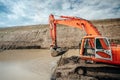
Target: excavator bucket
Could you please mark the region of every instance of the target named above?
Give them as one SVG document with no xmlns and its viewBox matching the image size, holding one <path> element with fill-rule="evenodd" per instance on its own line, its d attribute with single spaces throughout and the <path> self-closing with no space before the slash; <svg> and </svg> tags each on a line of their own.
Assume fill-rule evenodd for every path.
<svg viewBox="0 0 120 80">
<path fill-rule="evenodd" d="M 52 57 L 56 57 L 64 54 L 68 51 L 68 48 L 64 47 L 63 48 L 59 47 L 56 48 L 55 46 L 55 48 L 53 47 L 50 48 L 51 54 Z"/>
</svg>

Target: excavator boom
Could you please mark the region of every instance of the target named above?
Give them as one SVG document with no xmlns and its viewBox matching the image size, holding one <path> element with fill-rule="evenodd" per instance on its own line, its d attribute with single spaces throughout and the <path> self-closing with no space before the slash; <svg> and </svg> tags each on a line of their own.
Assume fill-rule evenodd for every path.
<svg viewBox="0 0 120 80">
<path fill-rule="evenodd" d="M 52 45 L 56 46 L 57 45 L 56 40 L 57 42 L 56 35 L 56 24 L 63 24 L 64 25 L 73 27 L 78 28 L 85 31 L 86 33 L 86 35 L 96 35 L 101 36 L 101 35 L 97 29 L 96 28 L 96 27 L 91 24 L 92 23 L 84 19 L 75 17 L 61 16 L 59 17 L 62 19 L 56 19 L 55 20 L 54 15 L 51 14 L 49 17 L 50 28 L 50 32 L 52 40 Z"/>
</svg>

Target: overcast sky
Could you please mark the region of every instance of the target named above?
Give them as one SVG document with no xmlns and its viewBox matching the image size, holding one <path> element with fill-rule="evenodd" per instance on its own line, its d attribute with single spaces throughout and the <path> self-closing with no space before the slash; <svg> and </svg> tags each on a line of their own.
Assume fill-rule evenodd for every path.
<svg viewBox="0 0 120 80">
<path fill-rule="evenodd" d="M 81 17 L 87 19 L 98 19 L 115 18 L 120 18 L 120 0 L 0 0 L 0 27 L 8 27 L 15 26 L 28 25 L 43 24 L 47 24 L 48 22 L 48 18 L 51 13 L 57 15 L 63 15 L 74 16 Z"/>
</svg>

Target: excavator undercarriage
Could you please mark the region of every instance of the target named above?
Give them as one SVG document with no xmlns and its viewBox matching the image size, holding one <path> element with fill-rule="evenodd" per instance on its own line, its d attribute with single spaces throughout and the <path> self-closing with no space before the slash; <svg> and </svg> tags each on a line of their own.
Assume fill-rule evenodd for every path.
<svg viewBox="0 0 120 80">
<path fill-rule="evenodd" d="M 86 63 L 86 61 L 85 60 L 81 60 L 80 57 L 76 56 L 66 57 L 61 56 L 61 57 L 57 64 L 56 68 L 55 68 L 51 77 L 51 80 L 120 80 L 120 68 L 119 66 L 115 66 L 107 64 L 99 63 Z"/>
</svg>

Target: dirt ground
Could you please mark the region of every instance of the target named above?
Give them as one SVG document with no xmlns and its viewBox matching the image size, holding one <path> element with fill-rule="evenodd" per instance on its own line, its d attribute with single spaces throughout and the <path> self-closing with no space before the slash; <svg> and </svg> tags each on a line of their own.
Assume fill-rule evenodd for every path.
<svg viewBox="0 0 120 80">
<path fill-rule="evenodd" d="M 23 50 L 8 50 L 1 52 L 0 53 L 0 80 L 50 80 L 51 74 L 53 70 L 54 66 L 55 67 L 57 60 L 61 57 L 51 57 L 49 50 L 45 49 L 25 49 Z M 69 57 L 71 55 L 79 55 L 78 52 L 78 50 L 76 50 L 72 49 L 74 50 L 70 50 L 66 53 L 69 53 Z"/>
<path fill-rule="evenodd" d="M 51 45 L 51 39 L 49 31 L 49 25 L 47 24 L 45 25 L 35 25 L 23 26 L 19 26 L 8 28 L 0 28 L 0 49 L 5 49 L 3 50 L 10 49 L 34 49 L 47 48 L 48 50 L 50 43 Z M 77 28 L 69 27 L 62 25 L 58 25 L 57 30 L 57 44 L 61 47 L 67 47 L 73 49 L 78 48 L 78 44 L 82 41 L 81 40 L 86 34 L 84 30 L 81 30 Z M 103 36 L 109 38 L 112 43 L 115 43 L 120 44 L 120 18 L 116 19 L 110 19 L 100 20 L 96 20 L 92 21 L 92 23 L 98 30 Z"/>
</svg>

